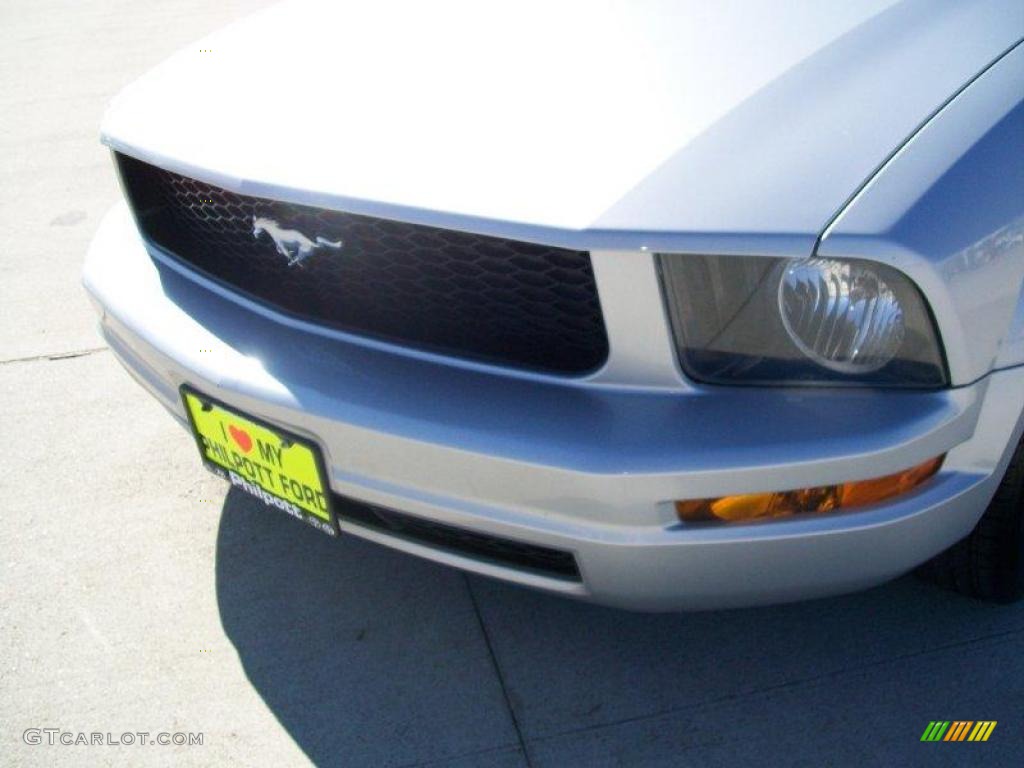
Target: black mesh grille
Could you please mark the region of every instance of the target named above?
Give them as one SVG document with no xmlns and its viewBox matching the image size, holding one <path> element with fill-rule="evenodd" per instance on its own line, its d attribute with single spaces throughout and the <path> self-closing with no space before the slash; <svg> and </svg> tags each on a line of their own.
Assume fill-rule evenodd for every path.
<svg viewBox="0 0 1024 768">
<path fill-rule="evenodd" d="M 607 356 L 608 344 L 588 253 L 417 225 L 241 195 L 117 154 L 122 180 L 142 231 L 149 240 L 191 266 L 238 291 L 299 318 L 346 331 L 457 356 L 565 374 L 581 374 L 597 368 Z M 343 245 L 339 248 L 324 244 L 292 267 L 267 232 L 254 236 L 254 221 L 258 216 L 273 220 L 282 227 Z"/>
<path fill-rule="evenodd" d="M 333 499 L 333 506 L 340 520 L 349 521 L 396 536 L 485 561 L 535 572 L 551 577 L 579 581 L 580 575 L 574 556 L 568 552 L 478 533 L 394 511 L 335 495 Z"/>
</svg>

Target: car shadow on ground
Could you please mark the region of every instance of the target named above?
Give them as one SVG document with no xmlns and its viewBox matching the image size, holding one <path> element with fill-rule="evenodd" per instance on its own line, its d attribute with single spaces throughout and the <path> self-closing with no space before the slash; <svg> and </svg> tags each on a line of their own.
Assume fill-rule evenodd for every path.
<svg viewBox="0 0 1024 768">
<path fill-rule="evenodd" d="M 908 578 L 856 595 L 784 606 L 697 614 L 635 614 L 571 601 L 474 577 L 351 537 L 335 541 L 232 490 L 225 501 L 217 542 L 216 587 L 222 622 L 256 691 L 301 748 L 317 764 L 412 765 L 461 757 L 460 765 L 520 765 L 520 733 L 535 765 L 604 764 L 673 764 L 663 757 L 685 753 L 702 763 L 760 758 L 766 748 L 784 749 L 811 762 L 900 757 L 900 750 L 873 753 L 863 735 L 873 728 L 875 745 L 891 740 L 913 750 L 929 718 L 991 718 L 1020 714 L 1023 611 L 975 603 Z M 1020 749 L 1020 733 L 997 748 Z"/>
</svg>

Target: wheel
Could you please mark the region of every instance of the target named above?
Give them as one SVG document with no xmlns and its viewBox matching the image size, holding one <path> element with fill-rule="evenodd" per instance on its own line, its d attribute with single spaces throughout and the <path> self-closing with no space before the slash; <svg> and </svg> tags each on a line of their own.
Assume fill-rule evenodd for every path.
<svg viewBox="0 0 1024 768">
<path fill-rule="evenodd" d="M 922 566 L 918 572 L 922 577 L 939 585 L 976 598 L 1001 602 L 1012 602 L 1024 596 L 1024 440 L 1018 446 L 1001 483 L 991 503 L 973 531 L 966 537 Z"/>
</svg>

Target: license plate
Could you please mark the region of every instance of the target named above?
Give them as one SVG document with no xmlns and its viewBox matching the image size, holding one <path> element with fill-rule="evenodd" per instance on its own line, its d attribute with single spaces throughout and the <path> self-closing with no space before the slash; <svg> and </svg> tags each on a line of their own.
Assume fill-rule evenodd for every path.
<svg viewBox="0 0 1024 768">
<path fill-rule="evenodd" d="M 268 506 L 281 510 L 331 536 L 337 536 L 338 528 L 331 506 L 323 460 L 320 451 L 314 443 L 240 413 L 184 385 L 181 392 L 200 454 L 207 467 L 236 487 L 259 499 Z"/>
</svg>

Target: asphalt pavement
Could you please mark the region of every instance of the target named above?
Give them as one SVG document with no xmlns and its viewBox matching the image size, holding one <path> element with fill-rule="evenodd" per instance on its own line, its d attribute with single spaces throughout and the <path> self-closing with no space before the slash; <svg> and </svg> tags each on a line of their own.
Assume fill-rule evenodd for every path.
<svg viewBox="0 0 1024 768">
<path fill-rule="evenodd" d="M 0 451 L 0 762 L 6 765 L 248 765 L 453 766 L 1020 765 L 1024 747 L 1024 606 L 994 607 L 945 593 L 908 577 L 862 594 L 787 606 L 689 615 L 640 615 L 581 604 L 478 578 L 351 538 L 336 542 L 237 493 L 202 469 L 191 438 L 131 380 L 101 343 L 78 279 L 84 252 L 101 216 L 119 197 L 109 155 L 96 141 L 100 117 L 112 94 L 170 53 L 266 2 L 2 0 L 0 4 Z M 987 743 L 921 743 L 924 727 L 934 720 L 998 720 Z M 60 733 L 100 734 L 108 741 L 139 733 L 201 734 L 202 744 L 60 744 Z"/>
</svg>

